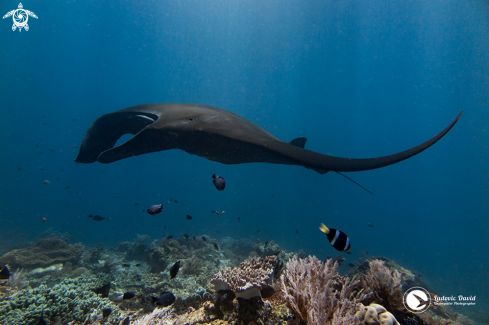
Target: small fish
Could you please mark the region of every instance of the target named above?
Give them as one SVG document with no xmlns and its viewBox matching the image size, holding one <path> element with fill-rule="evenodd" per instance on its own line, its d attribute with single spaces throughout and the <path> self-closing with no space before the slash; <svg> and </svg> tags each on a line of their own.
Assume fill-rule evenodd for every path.
<svg viewBox="0 0 489 325">
<path fill-rule="evenodd" d="M 70 188 L 70 186 L 68 186 L 64 188 L 66 189 L 64 190 L 69 190 Z"/>
<path fill-rule="evenodd" d="M 173 200 L 174 203 L 178 203 L 178 200 L 174 199 L 176 200 Z"/>
<path fill-rule="evenodd" d="M 337 262 L 339 266 L 342 266 L 344 261 L 346 261 L 345 257 L 341 254 L 337 256 L 333 259 L 333 262 Z"/>
<path fill-rule="evenodd" d="M 48 219 L 46 217 L 42 217 L 44 218 L 41 218 L 42 223 L 47 223 Z"/>
<path fill-rule="evenodd" d="M 151 206 L 147 209 L 147 213 L 151 215 L 155 215 L 161 213 L 163 208 L 162 204 L 156 204 Z"/>
<path fill-rule="evenodd" d="M 137 295 L 135 293 L 131 292 L 125 292 L 122 297 L 122 300 L 128 300 L 133 298 Z"/>
<path fill-rule="evenodd" d="M 349 251 L 351 248 L 350 240 L 348 236 L 344 233 L 336 229 L 329 229 L 323 224 L 322 223 L 319 229 L 326 234 L 327 237 L 330 243 L 336 250 L 344 252 Z"/>
<path fill-rule="evenodd" d="M 9 279 L 9 278 L 11 274 L 7 266 L 2 264 L 0 264 L 0 279 L 4 280 Z"/>
<path fill-rule="evenodd" d="M 216 250 L 219 250 L 219 248 L 217 244 L 218 243 L 213 243 L 213 247 L 214 246 Z"/>
<path fill-rule="evenodd" d="M 102 298 L 107 298 L 109 294 L 110 290 L 111 283 L 109 281 L 109 283 L 99 288 L 93 289 L 92 290 L 93 292 L 97 294 L 101 294 L 102 296 Z"/>
<path fill-rule="evenodd" d="M 109 317 L 112 312 L 112 309 L 110 308 L 105 308 L 103 309 L 102 310 L 102 315 L 104 319 L 108 317 Z"/>
<path fill-rule="evenodd" d="M 131 265 L 127 263 L 124 263 L 120 266 L 125 267 L 130 267 Z"/>
<path fill-rule="evenodd" d="M 297 228 L 295 233 L 297 234 L 299 230 Z"/>
<path fill-rule="evenodd" d="M 143 264 L 139 263 L 136 263 L 135 266 L 137 267 L 139 267 Z"/>
<path fill-rule="evenodd" d="M 366 224 L 370 227 L 375 227 L 370 223 Z"/>
<path fill-rule="evenodd" d="M 356 266 L 352 263 L 347 264 L 350 266 L 348 267 L 352 267 L 352 268 Z"/>
<path fill-rule="evenodd" d="M 138 206 L 139 204 L 140 203 L 135 203 L 134 206 Z"/>
<path fill-rule="evenodd" d="M 19 167 L 17 167 L 18 172 L 22 171 L 21 170 L 21 168 Z"/>
<path fill-rule="evenodd" d="M 201 237 L 203 241 L 207 241 L 206 237 L 203 236 Z"/>
<path fill-rule="evenodd" d="M 189 215 L 186 215 L 186 219 L 190 220 L 193 218 Z"/>
<path fill-rule="evenodd" d="M 49 151 L 54 153 L 55 151 L 53 149 L 49 149 Z"/>
<path fill-rule="evenodd" d="M 166 237 L 167 240 L 170 240 L 174 237 L 171 235 Z"/>
<path fill-rule="evenodd" d="M 196 237 L 194 235 L 193 238 L 194 242 L 196 239 Z"/>
<path fill-rule="evenodd" d="M 42 182 L 46 185 L 50 185 L 51 184 L 49 180 L 45 180 Z"/>
<path fill-rule="evenodd" d="M 153 302 L 157 304 L 156 305 L 165 307 L 169 306 L 173 303 L 174 303 L 176 298 L 175 297 L 171 292 L 167 292 L 165 291 L 158 297 L 151 296 Z"/>
<path fill-rule="evenodd" d="M 167 226 L 165 224 L 164 228 L 165 230 Z"/>
<path fill-rule="evenodd" d="M 187 238 L 188 240 L 189 236 L 188 234 L 184 234 L 183 236 L 186 240 Z"/>
<path fill-rule="evenodd" d="M 130 318 L 129 316 L 127 317 L 122 321 L 121 325 L 130 325 Z"/>
<path fill-rule="evenodd" d="M 94 221 L 101 221 L 107 218 L 97 215 L 90 215 L 88 217 L 90 218 Z"/>
<path fill-rule="evenodd" d="M 221 177 L 214 174 L 212 176 L 214 185 L 218 191 L 223 191 L 225 188 L 225 180 Z"/>
<path fill-rule="evenodd" d="M 178 273 L 180 267 L 180 263 L 182 262 L 178 261 L 171 267 L 170 268 L 170 278 L 172 279 L 176 277 Z"/>
</svg>

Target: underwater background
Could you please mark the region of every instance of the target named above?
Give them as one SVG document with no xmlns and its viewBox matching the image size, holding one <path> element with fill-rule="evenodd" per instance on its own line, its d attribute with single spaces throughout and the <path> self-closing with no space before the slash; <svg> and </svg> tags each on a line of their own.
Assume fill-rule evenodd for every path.
<svg viewBox="0 0 489 325">
<path fill-rule="evenodd" d="M 321 223 L 346 232 L 352 241 L 352 255 L 346 255 L 347 262 L 357 260 L 365 249 L 370 255 L 387 257 L 423 276 L 439 295 L 477 296 L 476 305 L 463 307 L 462 314 L 473 308 L 486 313 L 489 308 L 489 205 L 489 25 L 489 4 L 485 1 L 190 1 L 24 1 L 24 8 L 34 12 L 39 18 L 29 18 L 29 31 L 12 31 L 11 17 L 0 22 L 0 183 L 0 255 L 13 249 L 33 245 L 41 236 L 60 235 L 88 246 L 134 240 L 139 233 L 157 239 L 168 236 L 207 234 L 217 239 L 227 237 L 276 242 L 285 249 L 315 255 L 320 259 L 338 255 L 318 228 Z M 251 121 L 285 141 L 307 136 L 307 149 L 334 156 L 358 158 L 377 157 L 394 153 L 416 146 L 438 133 L 463 110 L 461 120 L 443 139 L 424 152 L 391 167 L 346 174 L 375 194 L 370 194 L 334 172 L 322 175 L 302 167 L 264 164 L 223 165 L 175 150 L 147 154 L 109 164 L 78 164 L 74 161 L 87 128 L 100 115 L 143 103 L 198 103 L 229 110 Z M 226 178 L 226 191 L 216 192 L 210 176 L 215 173 Z M 142 211 L 151 205 L 164 203 L 164 212 L 153 217 Z M 18 7 L 17 1 L 1 1 L 2 15 Z M 96 223 L 86 216 L 96 214 L 112 219 Z M 210 210 L 226 210 L 219 218 Z"/>
</svg>

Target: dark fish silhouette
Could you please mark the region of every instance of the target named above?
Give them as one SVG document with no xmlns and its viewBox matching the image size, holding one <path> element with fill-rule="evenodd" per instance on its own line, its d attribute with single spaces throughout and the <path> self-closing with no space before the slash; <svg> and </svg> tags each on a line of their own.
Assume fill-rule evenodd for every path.
<svg viewBox="0 0 489 325">
<path fill-rule="evenodd" d="M 219 248 L 217 244 L 218 243 L 213 243 L 214 248 L 217 250 L 219 250 Z"/>
<path fill-rule="evenodd" d="M 0 279 L 3 280 L 9 279 L 9 278 L 11 274 L 7 266 L 3 264 L 0 264 Z"/>
<path fill-rule="evenodd" d="M 93 215 L 91 214 L 87 217 L 90 218 L 94 221 L 101 221 L 107 218 L 97 215 Z"/>
<path fill-rule="evenodd" d="M 366 224 L 370 227 L 375 227 L 370 223 Z"/>
<path fill-rule="evenodd" d="M 181 262 L 179 261 L 178 261 L 171 267 L 170 268 L 170 278 L 172 279 L 176 277 L 178 273 L 180 266 Z"/>
<path fill-rule="evenodd" d="M 420 153 L 440 140 L 454 126 L 461 116 L 462 112 L 442 131 L 430 139 L 410 149 L 391 155 L 376 158 L 356 159 L 335 157 L 304 149 L 306 138 L 297 138 L 289 142 L 283 142 L 257 125 L 229 111 L 209 106 L 192 104 L 147 104 L 128 108 L 104 115 L 95 120 L 86 133 L 75 161 L 81 163 L 90 163 L 94 162 L 109 163 L 122 159 L 148 153 L 172 149 L 179 149 L 207 159 L 225 164 L 236 164 L 258 162 L 278 164 L 299 165 L 322 174 L 332 171 L 339 172 L 348 172 L 370 170 L 387 166 L 397 163 Z M 135 134 L 130 140 L 118 146 L 113 147 L 123 134 Z"/>
<path fill-rule="evenodd" d="M 225 189 L 225 181 L 221 176 L 217 176 L 214 174 L 212 175 L 213 181 L 213 183 L 217 190 L 222 191 Z"/>
<path fill-rule="evenodd" d="M 161 212 L 163 208 L 162 204 L 156 204 L 151 206 L 147 209 L 147 213 L 151 215 L 155 215 L 160 213 Z"/>
<path fill-rule="evenodd" d="M 99 294 L 104 298 L 108 297 L 110 290 L 110 285 L 111 287 L 110 281 L 109 283 L 99 288 L 93 289 L 92 290 L 94 293 Z"/>
<path fill-rule="evenodd" d="M 186 215 L 186 219 L 190 220 L 193 218 L 189 215 Z"/>
<path fill-rule="evenodd" d="M 171 235 L 166 237 L 167 240 L 170 240 L 174 237 Z"/>
<path fill-rule="evenodd" d="M 175 297 L 171 292 L 167 292 L 165 291 L 158 297 L 152 297 L 152 301 L 157 305 L 167 307 L 165 306 L 170 306 L 171 304 L 175 302 Z"/>
<path fill-rule="evenodd" d="M 127 317 L 122 321 L 121 325 L 130 325 L 130 318 L 129 316 Z"/>
<path fill-rule="evenodd" d="M 188 240 L 189 236 L 188 234 L 184 234 L 183 236 L 186 240 L 187 238 Z"/>
<path fill-rule="evenodd" d="M 203 241 L 207 241 L 206 237 L 203 236 L 201 237 Z"/>
</svg>

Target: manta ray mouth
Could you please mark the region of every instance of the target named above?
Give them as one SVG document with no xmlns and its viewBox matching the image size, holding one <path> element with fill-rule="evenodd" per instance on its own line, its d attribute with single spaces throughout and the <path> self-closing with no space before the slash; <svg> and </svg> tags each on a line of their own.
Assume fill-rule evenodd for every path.
<svg viewBox="0 0 489 325">
<path fill-rule="evenodd" d="M 105 115 L 98 119 L 88 130 L 89 137 L 85 137 L 81 145 L 80 150 L 75 162 L 84 163 L 96 162 L 100 154 L 107 150 L 114 148 L 117 142 L 123 135 L 128 134 L 135 135 L 159 119 L 159 115 L 145 112 L 120 112 L 117 114 L 111 113 Z"/>
</svg>

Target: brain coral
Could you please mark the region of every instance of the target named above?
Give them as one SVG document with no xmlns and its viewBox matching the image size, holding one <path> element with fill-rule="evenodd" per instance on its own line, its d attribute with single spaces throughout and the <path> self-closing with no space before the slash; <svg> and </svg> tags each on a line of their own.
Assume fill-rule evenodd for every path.
<svg viewBox="0 0 489 325">
<path fill-rule="evenodd" d="M 75 279 L 66 279 L 52 288 L 42 285 L 34 289 L 27 289 L 21 290 L 14 294 L 9 300 L 0 302 L 0 324 L 18 324 L 31 325 L 38 324 L 42 312 L 45 320 L 49 323 L 59 319 L 65 324 L 72 322 L 78 323 L 93 322 L 97 319 L 101 319 L 102 309 L 107 308 L 113 309 L 106 322 L 110 324 L 118 324 L 120 320 L 120 313 L 117 306 L 112 303 L 108 298 L 101 298 L 89 289 L 100 286 L 102 281 L 93 276 L 89 277 L 82 276 Z"/>
<path fill-rule="evenodd" d="M 79 244 L 71 245 L 57 237 L 53 237 L 40 240 L 35 246 L 13 250 L 0 257 L 0 262 L 7 264 L 13 269 L 19 268 L 31 269 L 39 267 L 46 267 L 58 263 L 64 263 L 69 261 L 75 264 L 79 259 L 85 249 L 83 245 Z"/>
</svg>

